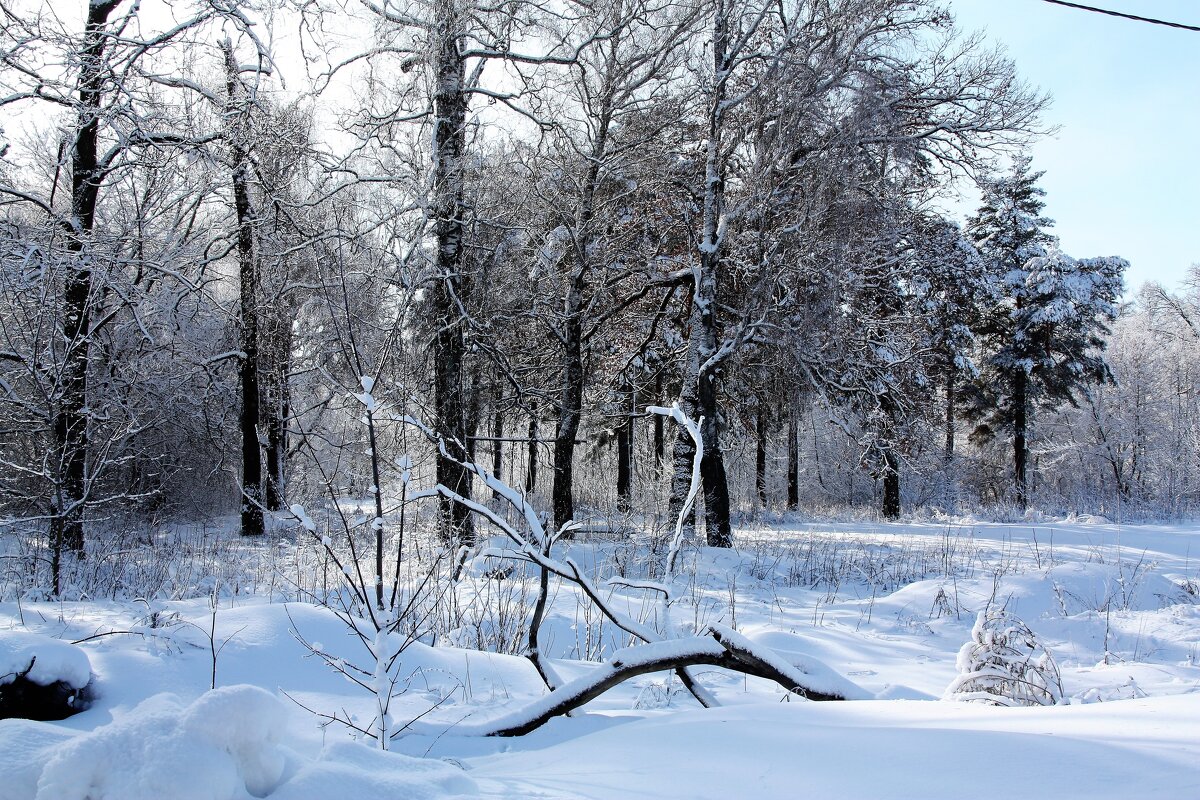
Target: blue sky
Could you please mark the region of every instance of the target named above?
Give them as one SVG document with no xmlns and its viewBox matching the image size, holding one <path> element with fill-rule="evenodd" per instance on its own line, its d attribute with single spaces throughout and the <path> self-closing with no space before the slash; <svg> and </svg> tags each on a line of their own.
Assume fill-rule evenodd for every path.
<svg viewBox="0 0 1200 800">
<path fill-rule="evenodd" d="M 966 30 L 986 29 L 989 39 L 1004 44 L 1025 80 L 1053 94 L 1053 103 L 1045 118 L 1061 130 L 1033 147 L 1034 169 L 1047 171 L 1040 185 L 1046 190 L 1046 214 L 1057 221 L 1054 229 L 1067 253 L 1077 257 L 1120 254 L 1132 263 L 1126 281 L 1129 296 L 1144 282 L 1154 280 L 1177 289 L 1191 264 L 1200 264 L 1200 34 L 1057 6 L 1040 0 L 949 0 L 961 28 Z M 1200 26 L 1200 0 L 1076 0 L 1084 4 Z"/>
</svg>

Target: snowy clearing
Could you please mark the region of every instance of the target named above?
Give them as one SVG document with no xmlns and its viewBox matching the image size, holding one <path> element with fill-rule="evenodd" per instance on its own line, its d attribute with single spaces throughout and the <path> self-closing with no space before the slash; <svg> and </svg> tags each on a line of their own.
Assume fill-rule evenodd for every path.
<svg viewBox="0 0 1200 800">
<path fill-rule="evenodd" d="M 1191 551 L 1200 534 L 1194 527 L 1057 523 L 1016 525 L 821 525 L 739 530 L 737 550 L 687 550 L 671 613 L 682 629 L 729 628 L 791 664 L 819 663 L 875 700 L 817 703 L 791 698 L 769 681 L 701 666 L 695 673 L 723 707 L 702 710 L 670 672 L 641 676 L 520 738 L 470 736 L 546 697 L 547 691 L 527 658 L 459 646 L 497 625 L 498 583 L 519 590 L 519 574 L 498 580 L 487 557 L 470 562 L 456 591 L 463 602 L 478 601 L 474 620 L 432 642 L 412 641 L 399 653 L 391 729 L 404 728 L 387 754 L 358 741 L 328 714 L 367 724 L 375 699 L 313 655 L 314 648 L 346 664 L 365 663 L 363 645 L 331 611 L 309 603 L 282 603 L 268 594 L 221 594 L 214 615 L 210 598 L 105 602 L 5 602 L 2 628 L 81 642 L 95 676 L 95 705 L 60 723 L 0 720 L 0 756 L 9 766 L 0 799 L 194 798 L 403 796 L 408 797 L 684 798 L 774 797 L 958 797 L 1003 774 L 1042 797 L 1188 797 L 1200 792 L 1200 619 Z M 993 605 L 1020 616 L 1056 659 L 1068 705 L 1010 708 L 940 699 L 956 675 L 956 654 L 969 637 L 978 611 Z M 554 595 L 542 635 L 553 666 L 563 681 L 581 681 L 601 667 L 578 659 L 582 653 L 609 659 L 629 638 L 588 616 L 587 604 L 564 584 Z M 620 545 L 598 540 L 575 542 L 562 549 L 600 576 L 610 573 Z M 619 587 L 609 599 L 645 621 L 658 611 L 643 588 Z M 216 692 L 208 692 L 216 648 Z"/>
</svg>

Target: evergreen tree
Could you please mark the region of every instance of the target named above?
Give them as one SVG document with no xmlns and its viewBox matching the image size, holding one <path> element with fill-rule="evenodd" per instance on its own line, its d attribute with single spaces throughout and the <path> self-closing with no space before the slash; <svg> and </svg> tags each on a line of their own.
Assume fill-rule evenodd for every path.
<svg viewBox="0 0 1200 800">
<path fill-rule="evenodd" d="M 1102 354 L 1107 325 L 1115 319 L 1126 261 L 1113 257 L 1075 260 L 1058 249 L 1056 239 L 1044 230 L 1054 223 L 1042 215 L 1044 191 L 1036 185 L 1043 172 L 1031 172 L 1029 158 L 1018 159 L 1009 175 L 983 181 L 984 204 L 968 224 L 968 233 L 990 270 L 1001 279 L 1002 297 L 986 319 L 984 333 L 991 354 L 982 373 L 973 414 L 979 422 L 974 435 L 978 439 L 989 439 L 1003 431 L 1011 432 L 1013 443 L 1015 498 L 1021 509 L 1028 506 L 1028 433 L 1035 407 L 1065 402 L 1075 406 L 1077 392 L 1087 385 L 1111 378 Z"/>
</svg>

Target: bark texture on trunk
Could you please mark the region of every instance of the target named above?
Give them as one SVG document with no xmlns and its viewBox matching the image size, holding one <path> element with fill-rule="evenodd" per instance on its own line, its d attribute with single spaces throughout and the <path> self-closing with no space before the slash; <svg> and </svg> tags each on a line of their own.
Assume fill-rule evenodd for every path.
<svg viewBox="0 0 1200 800">
<path fill-rule="evenodd" d="M 1029 406 L 1028 397 L 1028 376 L 1024 370 L 1018 368 L 1013 376 L 1014 434 L 1013 438 L 1014 474 L 1017 506 L 1023 511 L 1028 508 L 1028 462 L 1027 435 Z"/>
<path fill-rule="evenodd" d="M 66 226 L 66 241 L 69 263 L 63 286 L 61 331 L 65 352 L 61 372 L 59 396 L 53 410 L 50 470 L 57 476 L 50 524 L 55 590 L 58 594 L 59 566 L 63 550 L 84 554 L 84 514 L 88 488 L 87 461 L 89 446 L 88 382 L 94 261 L 91 248 L 100 188 L 105 175 L 99 159 L 100 115 L 105 84 L 105 52 L 110 40 L 105 27 L 118 2 L 92 2 L 88 7 L 79 63 L 76 130 L 71 149 L 71 217 Z"/>
<path fill-rule="evenodd" d="M 435 429 L 452 455 L 467 456 L 467 405 L 463 383 L 466 352 L 459 299 L 462 282 L 464 220 L 462 159 L 464 155 L 467 102 L 464 61 L 460 48 L 460 21 L 455 4 L 446 0 L 437 4 L 435 89 L 434 94 L 434 162 L 433 166 L 434 228 L 436 243 L 435 281 L 430 291 L 431 315 L 435 331 L 432 349 Z M 443 538 L 467 545 L 475 543 L 472 519 L 467 507 L 439 494 L 440 527 Z M 436 461 L 436 480 L 461 497 L 470 499 L 469 471 L 454 459 L 438 454 Z"/>
<path fill-rule="evenodd" d="M 239 347 L 242 353 L 238 365 L 241 406 L 239 412 L 239 428 L 241 439 L 242 492 L 240 500 L 240 523 L 242 536 L 256 536 L 264 533 L 261 443 L 258 434 L 260 414 L 258 316 L 258 257 L 254 232 L 255 218 L 250 191 L 250 170 L 244 126 L 246 108 L 239 108 L 238 66 L 231 45 L 227 40 L 224 44 L 226 76 L 226 110 L 230 155 L 231 178 L 238 231 L 237 244 L 240 295 L 239 304 Z"/>
</svg>

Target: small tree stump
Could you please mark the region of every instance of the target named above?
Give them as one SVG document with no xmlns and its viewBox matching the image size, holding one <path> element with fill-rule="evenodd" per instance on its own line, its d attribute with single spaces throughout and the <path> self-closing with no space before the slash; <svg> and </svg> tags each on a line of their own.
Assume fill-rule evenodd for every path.
<svg viewBox="0 0 1200 800">
<path fill-rule="evenodd" d="M 19 718 L 43 721 L 63 719 L 86 709 L 92 697 L 90 663 L 82 649 L 69 643 L 26 632 L 2 632 L 0 636 L 0 719 Z"/>
</svg>

